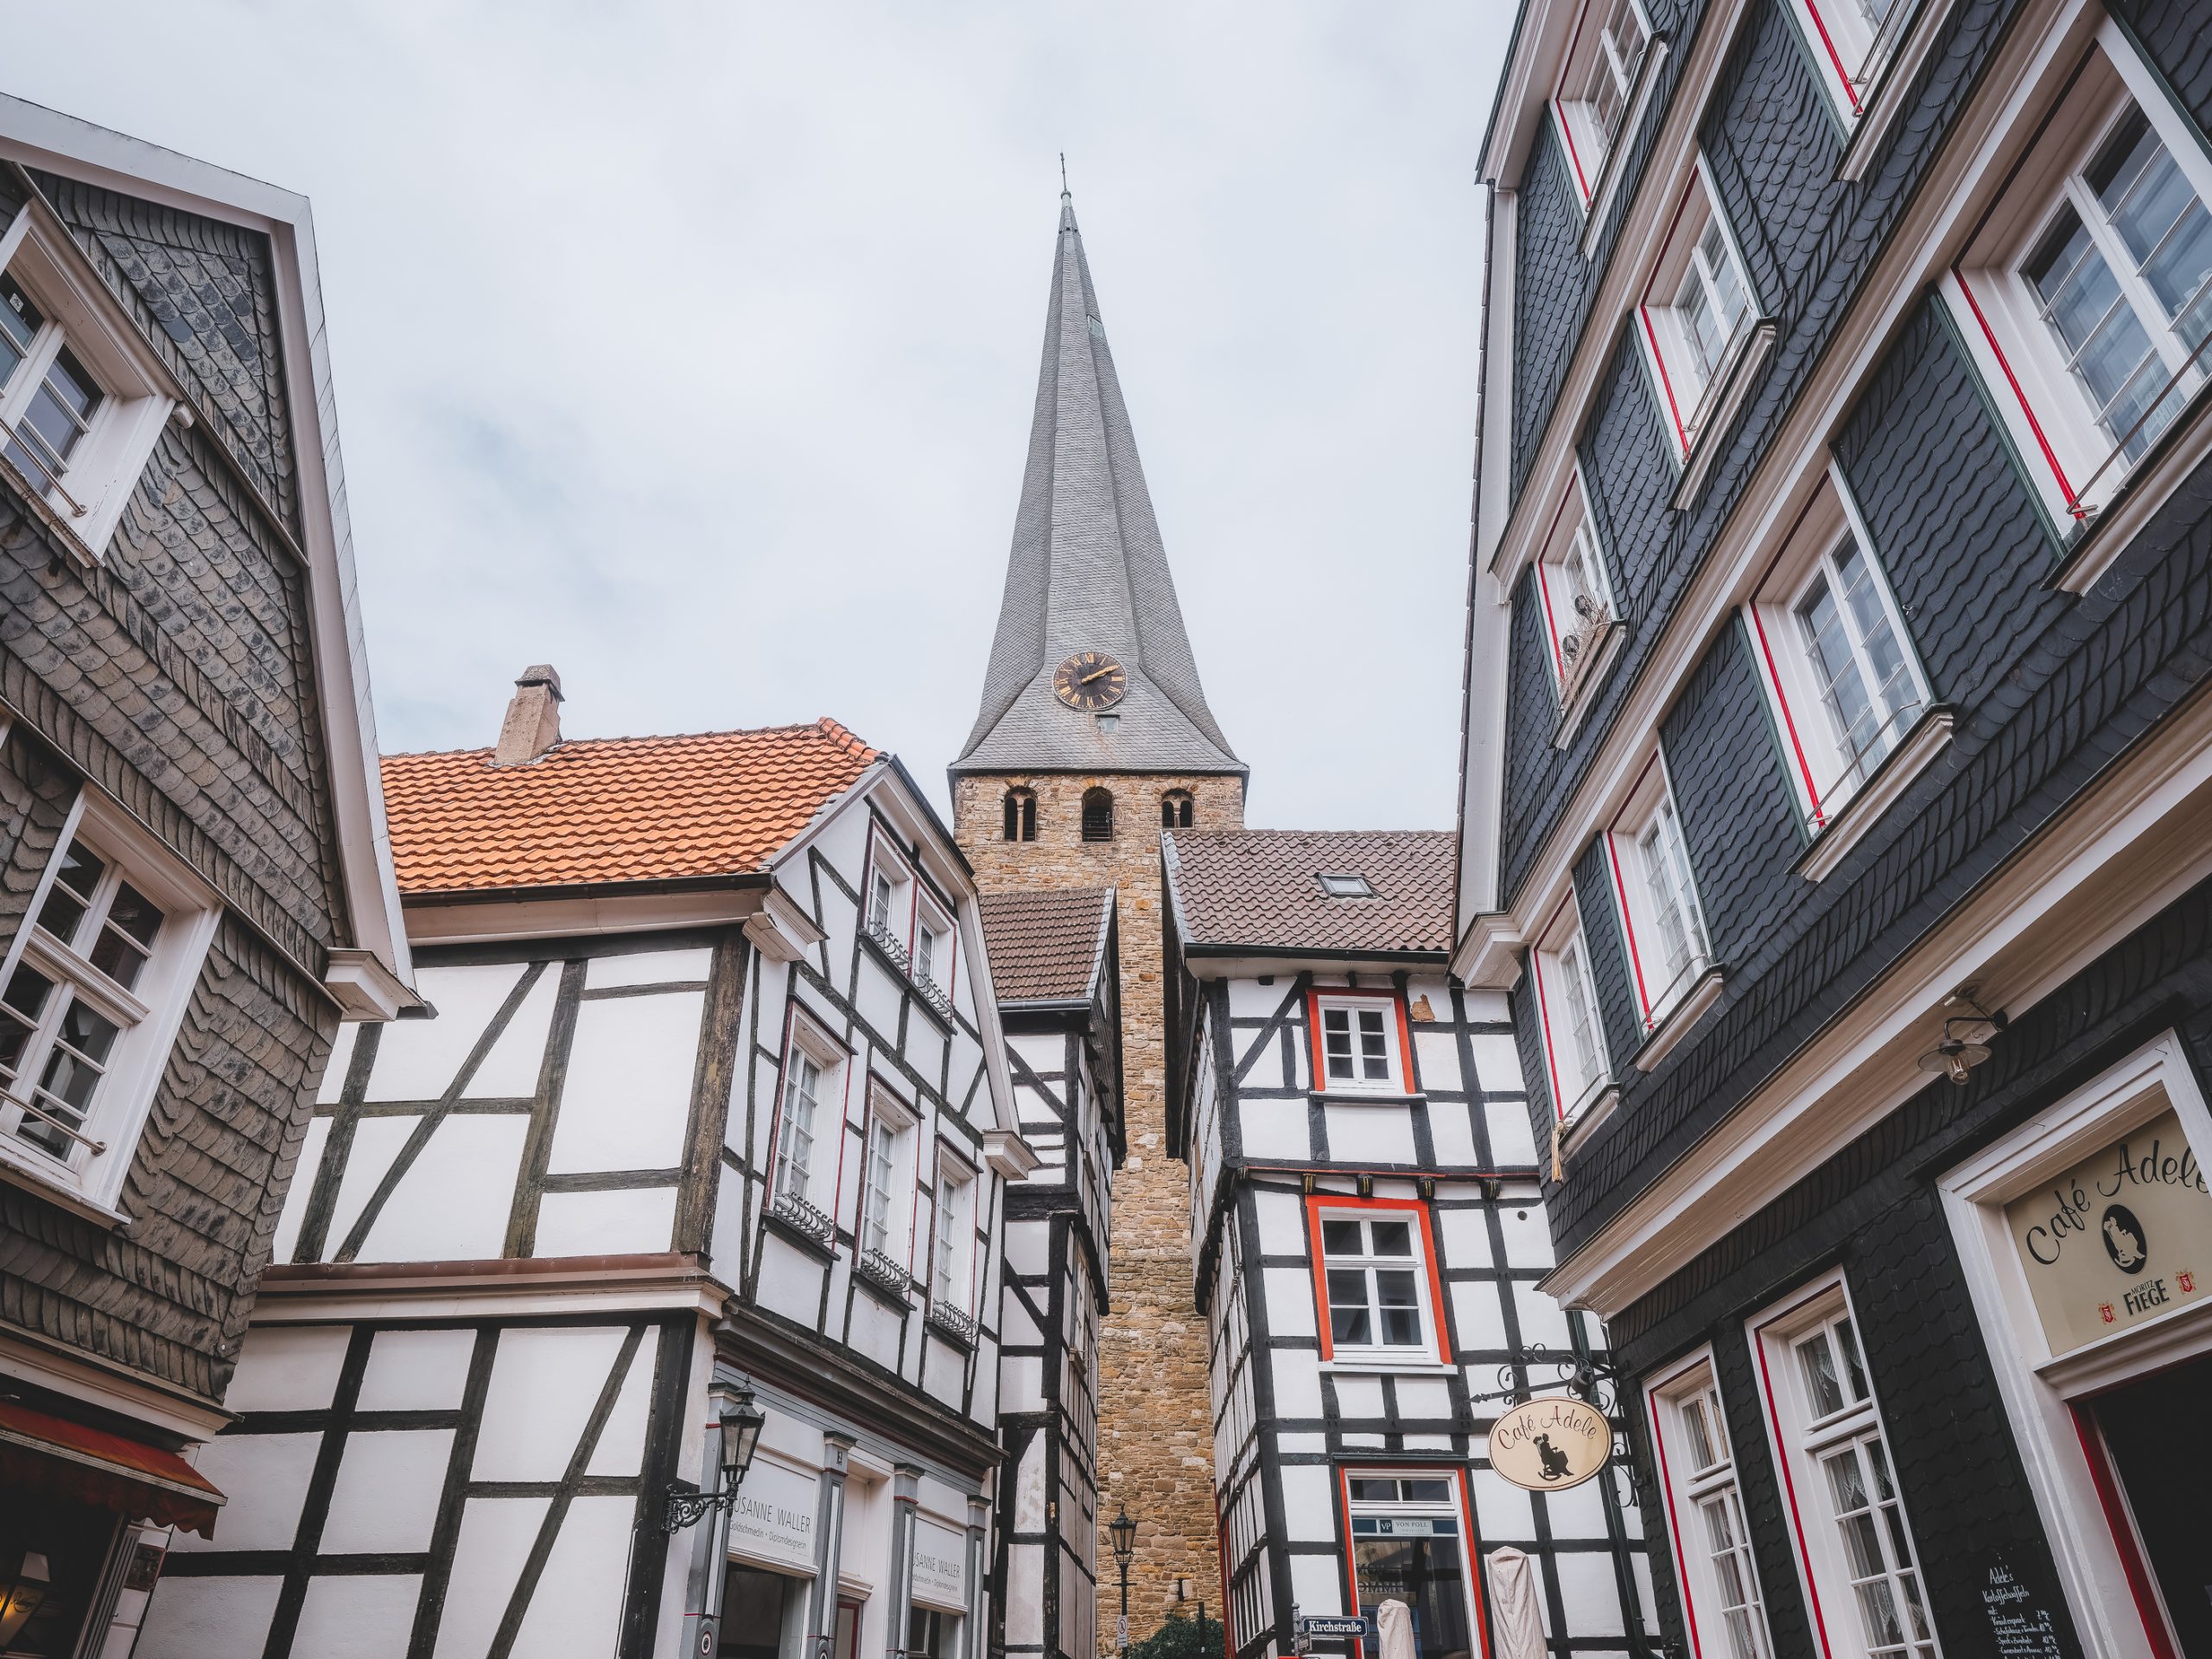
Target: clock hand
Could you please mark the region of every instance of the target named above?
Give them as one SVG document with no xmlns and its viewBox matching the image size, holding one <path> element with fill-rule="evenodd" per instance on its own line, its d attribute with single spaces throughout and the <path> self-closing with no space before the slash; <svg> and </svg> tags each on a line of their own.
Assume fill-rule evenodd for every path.
<svg viewBox="0 0 2212 1659">
<path fill-rule="evenodd" d="M 1115 666 L 1110 665 L 1078 678 L 1077 684 L 1087 684 L 1092 681 L 1109 675 L 1115 671 Z"/>
</svg>

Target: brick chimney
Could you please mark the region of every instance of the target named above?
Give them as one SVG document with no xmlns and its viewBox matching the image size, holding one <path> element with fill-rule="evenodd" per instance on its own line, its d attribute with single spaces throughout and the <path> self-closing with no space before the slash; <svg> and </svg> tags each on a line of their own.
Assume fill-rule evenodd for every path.
<svg viewBox="0 0 2212 1659">
<path fill-rule="evenodd" d="M 530 666 L 516 682 L 517 690 L 506 710 L 491 764 L 498 767 L 527 764 L 543 756 L 560 741 L 559 704 L 563 700 L 558 672 L 548 664 Z"/>
</svg>

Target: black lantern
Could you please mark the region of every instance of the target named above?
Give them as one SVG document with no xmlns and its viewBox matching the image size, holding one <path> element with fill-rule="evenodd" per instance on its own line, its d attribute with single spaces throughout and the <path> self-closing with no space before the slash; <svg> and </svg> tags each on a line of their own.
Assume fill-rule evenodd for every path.
<svg viewBox="0 0 2212 1659">
<path fill-rule="evenodd" d="M 1128 1516 L 1124 1503 L 1116 1520 L 1109 1523 L 1109 1530 L 1112 1540 L 1112 1550 L 1117 1563 L 1126 1569 L 1133 1559 L 1135 1541 L 1138 1523 Z"/>
<path fill-rule="evenodd" d="M 10 1643 L 43 1602 L 52 1583 L 47 1555 L 36 1551 L 24 1551 L 15 1573 L 0 1580 L 0 1644 Z"/>
<path fill-rule="evenodd" d="M 716 1510 L 733 1508 L 742 1480 L 754 1456 L 767 1414 L 757 1404 L 750 1383 L 740 1382 L 726 1389 L 719 1384 L 714 1391 L 721 1400 L 716 1419 L 721 1436 L 718 1461 L 721 1484 L 714 1491 L 668 1491 L 662 1529 L 671 1535 L 697 1522 Z"/>
</svg>

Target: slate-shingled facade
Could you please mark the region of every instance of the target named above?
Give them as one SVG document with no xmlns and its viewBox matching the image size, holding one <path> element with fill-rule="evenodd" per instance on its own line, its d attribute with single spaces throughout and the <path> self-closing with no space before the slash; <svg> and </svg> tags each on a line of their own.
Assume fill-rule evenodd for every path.
<svg viewBox="0 0 2212 1659">
<path fill-rule="evenodd" d="M 1560 1259 L 1545 1284 L 1607 1322 L 1630 1377 L 1647 1529 L 1669 1543 L 1659 1596 L 1670 1635 L 1705 1653 L 1936 1655 L 2022 1639 L 2060 1653 L 2152 1656 L 2212 1645 L 2196 1548 L 2211 1454 L 2198 1408 L 2212 1371 L 2212 1202 L 2196 1170 L 2212 1142 L 2199 1080 L 2212 1058 L 2212 760 L 2202 691 L 2212 638 L 2212 416 L 2196 306 L 2212 271 L 2212 96 L 2199 7 L 2032 0 L 1541 0 L 1524 6 L 1482 160 L 1491 200 L 1455 969 L 1510 996 L 1537 1133 L 1559 1147 L 1543 1185 Z"/>
<path fill-rule="evenodd" d="M 11 1655 L 126 1654 L 174 1529 L 215 1529 L 226 1494 L 186 1460 L 227 1421 L 224 1401 L 327 1058 L 342 1017 L 377 1023 L 415 1005 L 384 829 L 311 225 L 302 198 L 15 100 L 0 97 L 0 1575 L 36 1604 L 23 1620 L 0 1616 Z"/>
</svg>

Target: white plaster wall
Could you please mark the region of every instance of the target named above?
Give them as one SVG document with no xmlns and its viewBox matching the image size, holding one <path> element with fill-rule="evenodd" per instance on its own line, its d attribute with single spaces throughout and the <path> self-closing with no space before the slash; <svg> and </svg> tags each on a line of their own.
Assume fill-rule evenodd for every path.
<svg viewBox="0 0 2212 1659">
<path fill-rule="evenodd" d="M 1274 1410 L 1278 1416 L 1318 1418 L 1323 1415 L 1318 1354 L 1311 1351 L 1270 1350 L 1269 1353 L 1274 1388 Z"/>
<path fill-rule="evenodd" d="M 484 1659 L 550 1502 L 547 1497 L 473 1498 L 466 1503 L 458 1536 L 449 1588 L 433 1651 L 435 1659 Z M 535 1650 L 518 1649 L 538 1659 Z"/>
<path fill-rule="evenodd" d="M 632 1478 L 642 1471 L 657 1342 L 650 1330 L 639 1345 L 584 1473 L 589 1476 Z"/>
<path fill-rule="evenodd" d="M 1281 1470 L 1287 1538 L 1290 1541 L 1329 1542 L 1336 1541 L 1335 1518 L 1337 1508 L 1331 1469 L 1327 1465 L 1289 1465 Z"/>
<path fill-rule="evenodd" d="M 760 1270 L 758 1276 L 757 1297 L 761 1306 L 813 1329 L 820 1316 L 823 1268 L 816 1259 L 804 1254 L 779 1236 L 768 1233 L 763 1237 Z"/>
<path fill-rule="evenodd" d="M 874 1295 L 864 1290 L 853 1298 L 848 1341 L 855 1351 L 885 1366 L 896 1368 L 899 1357 L 900 1324 L 896 1315 L 877 1300 Z"/>
<path fill-rule="evenodd" d="M 1008 1356 L 1002 1362 L 1002 1389 L 1001 1409 L 1008 1414 L 1042 1409 L 1043 1404 L 1041 1389 L 1041 1360 L 1034 1357 Z"/>
<path fill-rule="evenodd" d="M 519 1116 L 449 1116 L 441 1123 L 392 1193 L 358 1255 L 360 1262 L 497 1259 L 502 1253 L 527 1121 Z M 375 1178 L 356 1179 L 361 1144 L 359 1137 L 340 1190 L 341 1205 L 351 1192 L 356 1217 L 397 1147 L 385 1153 Z M 414 1119 L 363 1120 L 360 1131 L 392 1125 L 404 1135 Z M 329 1236 L 334 1251 L 346 1234 L 334 1221 Z"/>
<path fill-rule="evenodd" d="M 904 1053 L 910 1064 L 923 1076 L 934 1078 L 940 1075 L 944 1065 L 947 1039 L 942 1029 L 933 1023 L 928 1015 L 917 1010 L 909 1020 Z M 982 1116 L 988 1117 L 988 1106 L 987 1103 L 980 1108 Z"/>
<path fill-rule="evenodd" d="M 1477 1141 L 1472 1131 L 1469 1107 L 1465 1103 L 1431 1101 L 1428 1109 L 1431 1137 L 1437 1167 L 1475 1168 L 1480 1166 Z"/>
<path fill-rule="evenodd" d="M 603 1659 L 614 1650 L 620 1611 L 620 1605 L 636 1500 L 620 1497 L 580 1497 L 573 1500 L 517 1637 L 513 1654 L 531 1659 Z"/>
<path fill-rule="evenodd" d="M 1424 1090 L 1457 1091 L 1462 1084 L 1456 1033 L 1415 1028 L 1413 1033 L 1418 1075 Z"/>
<path fill-rule="evenodd" d="M 1255 1211 L 1262 1254 L 1270 1255 L 1304 1255 L 1306 1248 L 1304 1227 L 1304 1207 L 1300 1195 L 1272 1187 L 1257 1187 L 1254 1192 Z"/>
<path fill-rule="evenodd" d="M 677 1189 L 668 1186 L 604 1192 L 545 1193 L 542 1198 L 533 1255 L 538 1257 L 663 1252 L 671 1249 Z"/>
<path fill-rule="evenodd" d="M 1480 1211 L 1448 1209 L 1435 1211 L 1438 1247 L 1445 1268 L 1484 1268 L 1491 1265 L 1491 1256 L 1488 1231 L 1484 1216 Z"/>
<path fill-rule="evenodd" d="M 1338 1614 L 1344 1611 L 1340 1579 L 1341 1565 L 1334 1555 L 1291 1555 L 1292 1597 L 1303 1616 Z"/>
<path fill-rule="evenodd" d="M 1044 1552 L 1040 1546 L 1018 1543 L 1008 1548 L 1008 1580 L 1006 1602 L 1006 1639 L 1009 1646 L 1039 1644 L 1043 1639 L 1041 1592 Z"/>
<path fill-rule="evenodd" d="M 283 1585 L 279 1578 L 164 1579 L 150 1600 L 135 1659 L 239 1659 L 240 1655 L 257 1655 L 263 1647 Z"/>
<path fill-rule="evenodd" d="M 316 1092 L 316 1103 L 324 1105 L 334 1104 L 339 1100 L 350 1065 L 360 1027 L 358 1024 L 348 1022 L 340 1025 L 334 1039 L 332 1053 Z"/>
<path fill-rule="evenodd" d="M 321 1409 L 330 1405 L 352 1333 L 347 1326 L 255 1326 L 247 1332 L 225 1404 L 232 1412 Z"/>
<path fill-rule="evenodd" d="M 712 950 L 707 947 L 637 953 L 591 958 L 586 968 L 585 988 L 598 989 L 690 982 L 702 982 L 709 978 L 712 965 Z"/>
<path fill-rule="evenodd" d="M 220 1436 L 199 1448 L 194 1467 L 228 1497 L 218 1525 L 222 1549 L 291 1549 L 295 1544 L 299 1520 L 321 1439 L 320 1433 Z M 181 1552 L 213 1550 L 216 1545 L 195 1534 L 179 1531 L 170 1548 Z"/>
<path fill-rule="evenodd" d="M 542 1075 L 552 1011 L 556 1000 L 561 975 L 557 966 L 549 965 L 529 991 L 509 1023 L 462 1092 L 463 1097 L 482 1099 L 535 1096 Z"/>
<path fill-rule="evenodd" d="M 291 1262 L 315 1181 L 315 1174 L 320 1168 L 331 1124 L 329 1118 L 320 1117 L 310 1120 L 291 1183 L 287 1189 L 272 1244 L 271 1262 Z"/>
<path fill-rule="evenodd" d="M 1306 1103 L 1299 1100 L 1268 1099 L 1262 1100 L 1240 1099 L 1237 1103 L 1239 1122 L 1246 1157 L 1261 1160 L 1280 1159 L 1303 1161 L 1310 1157 L 1312 1147 Z"/>
<path fill-rule="evenodd" d="M 1231 1044 L 1235 1062 L 1232 1070 L 1246 1087 L 1269 1089 L 1293 1086 L 1292 1071 L 1281 1059 L 1281 1039 L 1280 1033 L 1262 1029 L 1240 1029 L 1233 1032 Z"/>
<path fill-rule="evenodd" d="M 549 1481 L 559 1478 L 579 1440 L 592 1408 L 620 1351 L 624 1332 L 607 1326 L 508 1330 L 500 1334 L 470 1478 L 479 1481 Z"/>
<path fill-rule="evenodd" d="M 391 1021 L 384 1028 L 365 1097 L 372 1101 L 435 1100 L 442 1095 L 502 1002 L 521 978 L 525 966 L 518 962 L 418 969 L 417 988 L 438 1011 L 435 1019 Z"/>
<path fill-rule="evenodd" d="M 1526 1093 L 1516 1045 L 1512 1036 L 1503 1033 L 1477 1033 L 1471 1035 L 1470 1041 L 1480 1087 L 1487 1093 Z"/>
<path fill-rule="evenodd" d="M 475 1343 L 475 1332 L 467 1329 L 383 1331 L 373 1337 L 357 1404 L 359 1410 L 433 1410 L 458 1408 L 462 1402 L 467 1371 Z"/>
<path fill-rule="evenodd" d="M 1484 1108 L 1489 1122 L 1493 1155 L 1503 1165 L 1530 1165 L 1537 1162 L 1537 1151 L 1528 1105 L 1522 1100 L 1485 1102 Z"/>
<path fill-rule="evenodd" d="M 1522 1338 L 1524 1343 L 1540 1343 L 1556 1351 L 1571 1346 L 1571 1333 L 1563 1311 L 1558 1300 L 1526 1283 L 1516 1283 L 1514 1292 Z"/>
<path fill-rule="evenodd" d="M 449 1429 L 353 1433 L 347 1436 L 320 1547 L 327 1554 L 416 1552 L 429 1548 L 454 1433 Z"/>
<path fill-rule="evenodd" d="M 388 1659 L 405 1652 L 423 1580 L 418 1575 L 321 1575 L 308 1581 L 290 1652 L 300 1659 Z M 235 1651 L 244 1655 L 255 1650 L 243 1646 Z"/>
<path fill-rule="evenodd" d="M 1318 1335 L 1314 1278 L 1309 1270 L 1295 1268 L 1269 1268 L 1262 1270 L 1268 1330 L 1274 1338 L 1313 1337 Z"/>
<path fill-rule="evenodd" d="M 1448 1285 L 1447 1293 L 1452 1299 L 1455 1327 L 1461 1347 L 1476 1351 L 1503 1349 L 1509 1345 L 1497 1288 L 1489 1282 L 1463 1282 Z"/>
<path fill-rule="evenodd" d="M 859 957 L 855 1004 L 861 1016 L 873 1029 L 883 1033 L 896 1033 L 902 991 L 893 980 L 889 971 L 876 957 L 863 949 Z"/>
<path fill-rule="evenodd" d="M 924 1388 L 931 1396 L 957 1411 L 961 1408 L 964 1391 L 966 1356 L 925 1332 L 923 1339 L 925 1353 L 923 1375 Z"/>
<path fill-rule="evenodd" d="M 1528 1539 L 1535 1535 L 1535 1525 L 1532 1493 L 1512 1484 L 1489 1469 L 1470 1470 L 1471 1491 L 1478 1520 L 1478 1533 L 1481 1536 Z M 1486 1443 L 1472 1449 L 1486 1458 Z"/>
<path fill-rule="evenodd" d="M 703 1010 L 704 993 L 689 992 L 582 1002 L 547 1168 L 552 1173 L 669 1168 L 681 1164 Z"/>
<path fill-rule="evenodd" d="M 1516 1268 L 1548 1268 L 1554 1265 L 1554 1256 L 1550 1234 L 1541 1206 L 1534 1201 L 1518 1204 L 1508 1203 L 1498 1206 L 1498 1216 L 1508 1264 Z"/>
<path fill-rule="evenodd" d="M 1334 1157 L 1364 1162 L 1414 1163 L 1417 1159 L 1409 1105 L 1345 1105 L 1331 1103 L 1323 1108 L 1331 1150 Z"/>
<path fill-rule="evenodd" d="M 1256 979 L 1240 978 L 1229 981 L 1229 1001 L 1231 1017 L 1236 1019 L 1269 1018 L 1274 1014 L 1290 991 L 1290 981 L 1280 978 L 1272 985 L 1261 985 Z"/>
</svg>

